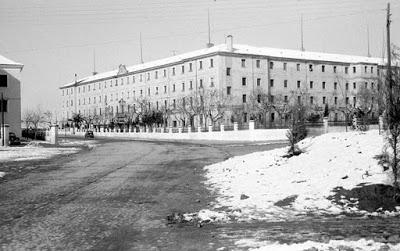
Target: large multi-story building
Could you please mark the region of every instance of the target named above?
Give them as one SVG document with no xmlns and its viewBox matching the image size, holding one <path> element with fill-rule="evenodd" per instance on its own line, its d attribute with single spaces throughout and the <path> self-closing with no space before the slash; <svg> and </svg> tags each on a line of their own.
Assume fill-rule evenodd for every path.
<svg viewBox="0 0 400 251">
<path fill-rule="evenodd" d="M 17 70 L 21 71 L 23 67 L 23 64 L 15 62 L 5 57 L 0 55 L 0 121 L 0 127 L 4 124 L 9 126 L 9 131 L 14 133 L 18 136 L 21 136 L 21 85 L 20 81 L 13 70 Z M 2 130 L 0 130 L 0 137 L 2 137 Z"/>
<path fill-rule="evenodd" d="M 144 100 L 154 110 L 171 110 L 168 122 L 169 126 L 181 126 L 189 124 L 202 124 L 211 119 L 210 110 L 203 111 L 204 115 L 194 116 L 194 120 L 184 110 L 177 107 L 183 104 L 194 103 L 193 99 L 200 98 L 202 104 L 214 102 L 211 106 L 216 118 L 221 107 L 230 107 L 218 121 L 228 125 L 235 120 L 240 123 L 246 123 L 253 115 L 251 103 L 260 103 L 264 97 L 268 97 L 268 103 L 277 103 L 304 102 L 322 111 L 326 104 L 330 105 L 330 120 L 341 120 L 345 114 L 340 111 L 345 107 L 358 105 L 357 96 L 361 89 L 378 90 L 383 60 L 378 58 L 332 54 L 303 51 L 254 47 L 245 45 L 233 44 L 233 36 L 227 36 L 226 43 L 195 51 L 159 60 L 127 67 L 122 65 L 116 70 L 86 77 L 60 87 L 61 95 L 61 113 L 64 122 L 72 118 L 73 113 L 79 113 L 85 116 L 94 115 L 103 116 L 111 114 L 115 115 L 129 113 L 136 111 L 139 100 Z M 258 109 L 263 111 L 254 119 L 275 122 L 281 117 L 275 109 Z M 371 116 L 377 116 L 373 111 Z"/>
</svg>

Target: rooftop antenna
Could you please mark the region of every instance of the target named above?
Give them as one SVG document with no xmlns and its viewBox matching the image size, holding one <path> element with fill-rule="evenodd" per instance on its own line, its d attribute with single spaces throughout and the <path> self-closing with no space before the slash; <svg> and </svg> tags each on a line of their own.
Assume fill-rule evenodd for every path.
<svg viewBox="0 0 400 251">
<path fill-rule="evenodd" d="M 142 43 L 142 34 L 140 31 L 140 56 L 141 64 L 143 64 L 144 63 L 143 58 L 143 50 L 142 46 L 143 48 Z"/>
<path fill-rule="evenodd" d="M 208 17 L 208 40 L 207 47 L 209 48 L 215 45 L 212 43 L 211 42 L 211 31 L 210 16 L 210 10 L 208 7 L 207 11 Z"/>
<path fill-rule="evenodd" d="M 301 51 L 305 51 L 304 45 L 303 32 L 303 14 L 301 14 Z"/>
<path fill-rule="evenodd" d="M 99 74 L 98 73 L 96 70 L 96 53 L 94 48 L 93 53 L 93 75 Z"/>
<path fill-rule="evenodd" d="M 367 22 L 367 51 L 368 49 L 367 56 L 370 57 L 371 57 L 370 50 L 370 40 L 369 29 L 369 25 Z"/>
</svg>

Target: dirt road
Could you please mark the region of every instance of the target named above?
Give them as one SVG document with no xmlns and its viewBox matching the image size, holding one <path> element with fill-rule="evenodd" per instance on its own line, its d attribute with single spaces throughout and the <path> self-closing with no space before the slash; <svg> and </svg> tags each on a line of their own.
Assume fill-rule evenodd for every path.
<svg viewBox="0 0 400 251">
<path fill-rule="evenodd" d="M 46 168 L 40 167 L 40 162 L 34 163 L 30 171 L 19 178 L 0 183 L 0 249 L 5 250 L 205 250 L 214 250 L 230 242 L 229 237 L 223 240 L 216 238 L 215 233 L 219 226 L 208 225 L 203 227 L 167 225 L 166 216 L 174 212 L 196 212 L 205 207 L 213 200 L 212 196 L 202 183 L 203 166 L 223 160 L 233 155 L 238 155 L 256 151 L 272 149 L 280 145 L 256 145 L 224 144 L 212 145 L 208 144 L 124 141 L 104 142 L 98 145 L 95 149 L 71 156 L 47 161 Z"/>
</svg>

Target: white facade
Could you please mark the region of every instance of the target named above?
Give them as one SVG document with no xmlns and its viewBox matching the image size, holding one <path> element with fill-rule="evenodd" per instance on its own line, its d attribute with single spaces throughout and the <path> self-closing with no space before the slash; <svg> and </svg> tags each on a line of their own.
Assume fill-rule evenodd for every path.
<svg viewBox="0 0 400 251">
<path fill-rule="evenodd" d="M 228 36 L 227 43 L 204 49 L 168 58 L 129 67 L 121 65 L 118 70 L 87 77 L 61 87 L 61 102 L 60 107 L 63 121 L 71 120 L 73 113 L 80 113 L 85 116 L 94 114 L 101 115 L 106 111 L 110 111 L 115 114 L 125 112 L 128 106 L 132 109 L 137 99 L 144 98 L 148 101 L 153 109 L 162 109 L 166 107 L 176 111 L 176 104 L 184 98 L 188 99 L 194 92 L 217 91 L 225 99 L 229 98 L 236 107 L 245 107 L 250 98 L 260 93 L 266 93 L 274 99 L 291 100 L 301 100 L 321 107 L 328 103 L 330 107 L 342 107 L 348 104 L 357 103 L 356 95 L 362 86 L 371 89 L 378 88 L 378 81 L 383 63 L 382 59 L 376 58 L 309 52 L 254 47 L 232 44 L 232 38 Z M 182 126 L 179 116 L 170 118 L 169 125 L 174 126 Z M 250 111 L 244 108 L 240 120 L 245 124 L 248 120 Z M 272 111 L 265 115 L 267 120 L 272 121 L 278 116 Z M 231 113 L 219 122 L 227 124 L 231 123 Z M 333 111 L 331 119 L 340 119 L 341 115 Z"/>
<path fill-rule="evenodd" d="M 0 123 L 5 123 L 3 124 L 9 125 L 9 131 L 14 132 L 17 136 L 21 137 L 21 85 L 20 80 L 17 79 L 15 70 L 21 71 L 24 65 L 14 62 L 0 55 L 0 100 L 3 95 L 4 117 L 4 122 L 2 121 L 0 109 Z"/>
</svg>

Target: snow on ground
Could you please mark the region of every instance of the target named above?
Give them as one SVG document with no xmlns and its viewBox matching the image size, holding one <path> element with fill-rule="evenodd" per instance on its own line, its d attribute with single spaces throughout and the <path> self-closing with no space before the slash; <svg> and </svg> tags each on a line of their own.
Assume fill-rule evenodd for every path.
<svg viewBox="0 0 400 251">
<path fill-rule="evenodd" d="M 253 251 L 288 251 L 311 250 L 325 251 L 338 250 L 361 250 L 365 251 L 388 250 L 400 250 L 400 244 L 387 244 L 371 240 L 361 239 L 356 241 L 352 240 L 330 240 L 329 242 L 323 243 L 321 242 L 307 241 L 303 243 L 287 244 L 282 244 L 275 242 L 259 242 L 249 239 L 242 239 L 234 243 L 240 247 L 246 247 Z"/>
<path fill-rule="evenodd" d="M 339 214 L 343 212 L 354 212 L 359 210 L 354 206 L 358 201 L 343 201 L 346 206 L 340 207 L 326 198 L 333 194 L 332 189 L 339 186 L 345 189 L 352 189 L 361 183 L 374 184 L 390 184 L 389 171 L 385 172 L 377 163 L 375 156 L 381 153 L 384 142 L 383 138 L 377 130 L 365 132 L 331 133 L 313 138 L 308 138 L 299 143 L 300 148 L 304 150 L 303 154 L 289 158 L 281 157 L 286 154 L 286 148 L 254 153 L 229 159 L 206 167 L 206 186 L 216 193 L 217 197 L 212 209 L 219 213 L 226 214 L 215 220 L 222 220 L 227 217 L 245 221 L 250 220 L 285 220 L 308 214 Z"/>
<path fill-rule="evenodd" d="M 9 161 L 23 161 L 30 160 L 47 159 L 52 157 L 56 155 L 65 154 L 72 154 L 78 152 L 81 148 L 81 147 L 86 145 L 90 148 L 94 147 L 96 143 L 95 141 L 88 141 L 62 140 L 58 145 L 62 147 L 51 146 L 46 143 L 47 142 L 33 141 L 25 146 L 19 147 L 14 147 L 0 148 L 0 162 Z"/>
</svg>

